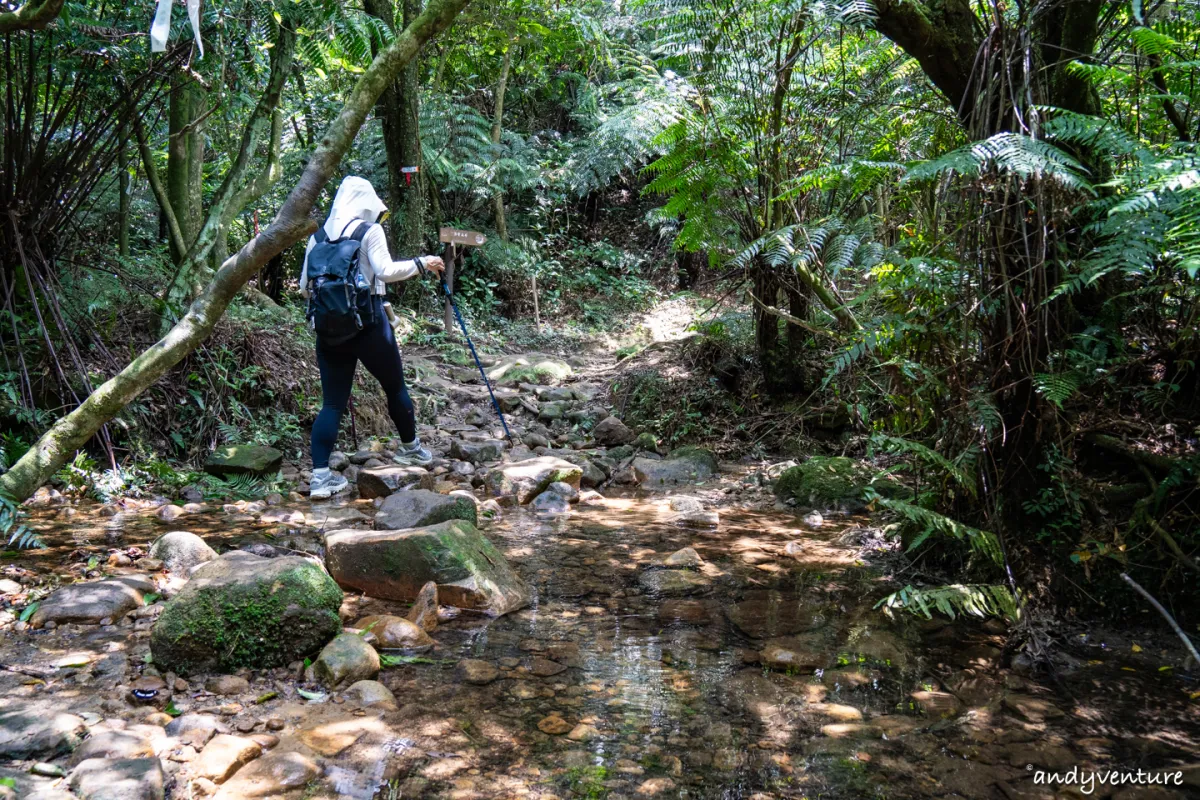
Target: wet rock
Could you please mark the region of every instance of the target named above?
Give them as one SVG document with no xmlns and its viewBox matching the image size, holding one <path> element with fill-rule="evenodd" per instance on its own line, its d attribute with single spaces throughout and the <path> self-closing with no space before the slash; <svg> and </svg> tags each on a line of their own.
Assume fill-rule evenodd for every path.
<svg viewBox="0 0 1200 800">
<path fill-rule="evenodd" d="M 500 615 L 522 608 L 530 602 L 530 591 L 496 547 L 468 521 L 452 520 L 437 525 L 409 530 L 387 531 L 334 531 L 326 535 L 326 559 L 331 574 L 342 585 L 382 599 L 414 600 L 428 581 L 437 583 L 440 601 L 449 605 Z"/>
<path fill-rule="evenodd" d="M 600 736 L 599 732 L 594 726 L 585 723 L 581 723 L 573 727 L 567 735 L 568 740 L 579 742 L 583 742 L 590 741 Z"/>
<path fill-rule="evenodd" d="M 746 593 L 744 600 L 729 607 L 727 613 L 730 621 L 749 637 L 761 639 L 777 636 L 785 636 L 821 628 L 829 622 L 829 612 L 825 607 L 813 605 L 809 600 L 798 595 L 768 590 L 753 590 Z"/>
<path fill-rule="evenodd" d="M 845 738 L 873 738 L 879 736 L 879 730 L 871 724 L 848 722 L 846 723 L 833 723 L 822 726 L 820 731 L 827 737 L 840 739 Z"/>
<path fill-rule="evenodd" d="M 659 777 L 649 779 L 641 783 L 636 790 L 636 794 L 640 796 L 656 796 L 670 792 L 676 787 L 674 781 L 666 777 Z"/>
<path fill-rule="evenodd" d="M 373 680 L 380 670 L 380 661 L 377 651 L 360 635 L 353 633 L 342 633 L 327 644 L 313 664 L 315 677 L 325 686 L 334 689 L 363 680 Z"/>
<path fill-rule="evenodd" d="M 380 530 L 402 530 L 435 525 L 451 520 L 464 520 L 475 526 L 478 522 L 476 507 L 473 501 L 426 490 L 418 489 L 393 493 L 384 500 L 375 518 L 375 529 Z"/>
<path fill-rule="evenodd" d="M 269 446 L 240 444 L 218 449 L 210 455 L 204 466 L 204 470 L 209 474 L 222 478 L 234 475 L 245 474 L 257 476 L 265 476 L 277 472 L 283 463 L 283 452 Z"/>
<path fill-rule="evenodd" d="M 436 630 L 438 623 L 438 614 L 439 604 L 437 583 L 430 581 L 423 586 L 407 616 L 407 620 L 428 633 Z"/>
<path fill-rule="evenodd" d="M 547 489 L 553 482 L 560 481 L 578 489 L 582 475 L 582 469 L 566 460 L 550 456 L 543 456 L 514 463 L 503 464 L 490 471 L 485 483 L 490 493 L 495 497 L 515 496 L 520 504 L 527 504 Z"/>
<path fill-rule="evenodd" d="M 183 507 L 171 504 L 167 504 L 159 508 L 156 512 L 156 517 L 162 521 L 168 523 L 173 522 L 187 515 L 187 511 Z"/>
<path fill-rule="evenodd" d="M 621 420 L 614 416 L 609 416 L 597 424 L 592 431 L 592 436 L 598 444 L 605 446 L 617 446 L 632 443 L 635 439 L 635 434 Z"/>
<path fill-rule="evenodd" d="M 825 666 L 830 659 L 821 638 L 811 635 L 802 637 L 784 637 L 770 640 L 764 646 L 760 654 L 761 663 L 767 667 L 784 671 L 805 672 L 812 672 Z"/>
<path fill-rule="evenodd" d="M 30 627 L 37 629 L 49 623 L 61 624 L 71 622 L 75 623 L 96 624 L 106 618 L 119 619 L 132 610 L 144 604 L 143 595 L 154 590 L 154 584 L 142 576 L 127 575 L 90 583 L 73 584 L 59 589 L 41 601 L 29 620 Z"/>
<path fill-rule="evenodd" d="M 57 755 L 69 752 L 79 744 L 87 730 L 84 719 L 41 704 L 23 703 L 21 708 L 0 713 L 0 758 L 19 760 L 52 758 Z"/>
<path fill-rule="evenodd" d="M 427 650 L 433 646 L 433 641 L 423 628 L 407 619 L 396 616 L 378 615 L 360 619 L 354 626 L 362 631 L 367 631 L 376 638 L 379 649 Z"/>
<path fill-rule="evenodd" d="M 312 760 L 297 752 L 270 752 L 237 772 L 234 777 L 225 783 L 214 797 L 214 800 L 243 800 L 247 798 L 273 798 L 285 796 L 288 792 L 304 788 L 322 774 L 321 768 Z"/>
<path fill-rule="evenodd" d="M 639 582 L 643 588 L 654 594 L 664 596 L 681 596 L 699 593 L 708 589 L 712 583 L 708 577 L 695 572 L 672 569 L 664 569 L 645 572 L 639 576 Z"/>
<path fill-rule="evenodd" d="M 490 662 L 477 659 L 463 659 L 457 665 L 456 670 L 462 680 L 473 685 L 486 685 L 497 679 L 500 673 L 497 667 Z"/>
<path fill-rule="evenodd" d="M 546 492 L 556 494 L 560 496 L 569 502 L 574 502 L 578 500 L 579 496 L 579 488 L 562 481 L 554 481 L 547 487 Z"/>
<path fill-rule="evenodd" d="M 583 489 L 592 489 L 600 485 L 607 479 L 608 475 L 596 462 L 588 459 L 581 459 L 582 463 L 578 464 L 582 472 L 579 486 Z"/>
<path fill-rule="evenodd" d="M 895 666 L 902 669 L 908 665 L 910 658 L 910 647 L 898 635 L 879 627 L 863 626 L 856 629 L 843 645 L 842 650 L 864 657 L 869 661 Z"/>
<path fill-rule="evenodd" d="M 713 623 L 713 612 L 710 603 L 704 600 L 686 599 L 673 599 L 665 601 L 659 608 L 658 617 L 659 623 L 668 624 L 675 622 L 696 625 L 707 625 Z"/>
<path fill-rule="evenodd" d="M 450 457 L 474 464 L 499 461 L 503 458 L 505 447 L 504 441 L 494 440 L 487 440 L 479 442 L 468 442 L 457 439 L 451 442 Z"/>
<path fill-rule="evenodd" d="M 548 401 L 542 403 L 539 410 L 538 418 L 545 422 L 550 422 L 561 419 L 571 410 L 572 405 L 572 401 Z"/>
<path fill-rule="evenodd" d="M 358 509 L 348 506 L 316 505 L 306 512 L 304 524 L 308 527 L 324 530 L 347 528 L 358 525 L 363 525 L 371 523 L 371 518 Z"/>
<path fill-rule="evenodd" d="M 348 457 L 344 452 L 338 451 L 333 451 L 330 455 L 328 465 L 330 469 L 337 471 L 341 471 L 350 465 L 350 461 Z"/>
<path fill-rule="evenodd" d="M 544 718 L 538 722 L 537 726 L 541 731 L 550 735 L 559 736 L 564 735 L 573 730 L 574 726 L 557 714 L 553 714 Z"/>
<path fill-rule="evenodd" d="M 192 765 L 193 774 L 199 777 L 206 778 L 218 784 L 224 783 L 245 765 L 262 755 L 262 747 L 248 738 L 223 734 L 214 737 L 204 748 Z"/>
<path fill-rule="evenodd" d="M 236 550 L 198 568 L 182 591 L 169 601 L 152 629 L 150 644 L 156 666 L 183 674 L 218 671 L 231 672 L 243 667 L 266 668 L 281 666 L 314 653 L 342 628 L 338 612 L 343 594 L 327 573 L 310 560 L 293 555 L 268 560 Z"/>
<path fill-rule="evenodd" d="M 248 692 L 250 688 L 249 681 L 243 677 L 231 675 L 216 675 L 208 678 L 205 682 L 205 690 L 214 694 L 223 696 L 238 695 Z"/>
<path fill-rule="evenodd" d="M 850 458 L 814 456 L 803 463 L 785 470 L 776 481 L 774 491 L 778 499 L 821 509 L 835 509 L 853 511 L 865 508 L 863 495 L 867 487 L 875 489 L 879 494 L 891 497 L 903 494 L 903 488 L 890 480 L 874 480 L 875 475 L 872 469 Z"/>
<path fill-rule="evenodd" d="M 959 716 L 964 710 L 961 701 L 951 693 L 932 691 L 918 691 L 910 694 L 916 704 L 926 716 L 936 719 L 947 719 Z"/>
<path fill-rule="evenodd" d="M 802 517 L 802 523 L 807 526 L 813 528 L 819 528 L 823 526 L 824 522 L 824 517 L 819 511 L 810 511 Z"/>
<path fill-rule="evenodd" d="M 540 657 L 536 657 L 532 659 L 530 666 L 530 672 L 537 677 L 551 677 L 559 674 L 567 670 L 567 666 L 545 658 Z"/>
<path fill-rule="evenodd" d="M 641 457 L 633 459 L 632 467 L 637 481 L 644 489 L 663 489 L 702 481 L 717 473 L 718 467 L 716 460 L 711 452 L 703 448 L 687 447 L 672 452 L 669 458 L 660 460 Z"/>
<path fill-rule="evenodd" d="M 683 527 L 695 529 L 714 529 L 719 527 L 720 521 L 719 512 L 701 510 L 676 514 L 671 520 L 675 524 Z"/>
<path fill-rule="evenodd" d="M 1046 700 L 1028 695 L 1020 694 L 1007 694 L 1003 700 L 1003 705 L 1008 710 L 1031 722 L 1038 723 L 1063 717 L 1064 713 L 1061 709 Z"/>
<path fill-rule="evenodd" d="M 833 703 L 810 703 L 806 706 L 807 710 L 821 716 L 841 722 L 855 722 L 862 721 L 864 717 L 861 710 L 852 706 Z"/>
<path fill-rule="evenodd" d="M 70 788 L 80 800 L 162 800 L 164 796 L 164 776 L 160 762 L 157 758 L 141 758 L 137 759 L 89 759 L 82 762 L 72 771 L 69 780 Z"/>
<path fill-rule="evenodd" d="M 570 504 L 566 497 L 560 494 L 547 490 L 536 497 L 531 504 L 531 508 L 540 515 L 547 516 L 555 516 L 565 514 L 570 511 Z"/>
<path fill-rule="evenodd" d="M 161 560 L 166 568 L 176 574 L 186 576 L 194 567 L 217 558 L 218 554 L 200 537 L 187 531 L 173 531 L 165 534 L 154 542 L 149 553 L 150 557 Z"/>
<path fill-rule="evenodd" d="M 363 706 L 369 707 L 376 706 L 391 710 L 395 710 L 398 706 L 395 696 L 385 685 L 373 680 L 359 680 L 346 689 L 346 695 Z"/>
<path fill-rule="evenodd" d="M 664 566 L 672 568 L 691 569 L 695 569 L 701 567 L 705 562 L 693 547 L 685 547 L 665 557 L 662 562 Z"/>
<path fill-rule="evenodd" d="M 360 499 L 371 499 L 389 496 L 408 487 L 418 484 L 428 473 L 425 468 L 417 466 L 396 466 L 378 467 L 360 470 L 356 477 Z"/>
</svg>

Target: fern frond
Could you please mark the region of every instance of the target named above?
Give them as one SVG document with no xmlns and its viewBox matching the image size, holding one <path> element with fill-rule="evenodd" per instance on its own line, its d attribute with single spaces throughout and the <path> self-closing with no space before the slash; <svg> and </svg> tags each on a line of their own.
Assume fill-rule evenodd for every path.
<svg viewBox="0 0 1200 800">
<path fill-rule="evenodd" d="M 899 609 L 931 619 L 934 610 L 954 619 L 957 614 L 967 614 L 981 618 L 992 617 L 1002 617 L 1014 621 L 1020 619 L 1020 606 L 1012 593 L 1006 586 L 991 584 L 955 584 L 933 587 L 914 587 L 910 585 L 885 597 L 876 604 L 875 608 L 882 608 L 890 617 L 895 609 Z"/>
<path fill-rule="evenodd" d="M 910 168 L 902 183 L 935 179 L 950 174 L 977 178 L 989 171 L 1017 176 L 1022 179 L 1041 178 L 1055 181 L 1067 188 L 1092 193 L 1093 189 L 1085 177 L 1086 169 L 1073 157 L 1049 142 L 1014 133 L 999 133 L 986 140 L 976 142 L 929 161 L 919 163 Z"/>
<path fill-rule="evenodd" d="M 898 514 L 908 522 L 919 529 L 916 537 L 908 547 L 909 552 L 916 550 L 932 536 L 939 535 L 967 544 L 973 552 L 985 558 L 997 567 L 1002 566 L 1004 562 L 1002 549 L 998 538 L 995 534 L 972 527 L 936 512 L 899 499 L 876 497 L 877 502 L 882 506 Z"/>
</svg>

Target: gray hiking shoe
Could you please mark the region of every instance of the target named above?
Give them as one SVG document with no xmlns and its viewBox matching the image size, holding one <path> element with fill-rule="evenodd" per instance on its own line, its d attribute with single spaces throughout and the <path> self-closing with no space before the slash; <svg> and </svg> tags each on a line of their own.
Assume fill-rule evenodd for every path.
<svg viewBox="0 0 1200 800">
<path fill-rule="evenodd" d="M 346 478 L 336 472 L 330 471 L 329 475 L 321 479 L 314 476 L 310 484 L 310 499 L 326 499 L 349 489 L 349 483 Z"/>
<path fill-rule="evenodd" d="M 395 463 L 402 465 L 408 465 L 427 466 L 433 462 L 433 454 L 427 449 L 421 446 L 420 440 L 418 436 L 412 443 L 406 444 L 401 444 L 394 459 Z"/>
</svg>

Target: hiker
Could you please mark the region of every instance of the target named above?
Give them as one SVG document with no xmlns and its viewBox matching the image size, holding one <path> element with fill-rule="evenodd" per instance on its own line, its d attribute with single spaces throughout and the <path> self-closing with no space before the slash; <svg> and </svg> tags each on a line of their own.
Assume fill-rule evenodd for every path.
<svg viewBox="0 0 1200 800">
<path fill-rule="evenodd" d="M 328 498 L 349 488 L 346 478 L 329 470 L 329 457 L 334 447 L 341 419 L 348 405 L 354 374 L 359 360 L 378 381 L 386 394 L 389 415 L 399 431 L 401 443 L 394 461 L 400 464 L 428 465 L 433 458 L 417 437 L 414 407 L 404 382 L 402 361 L 395 335 L 382 306 L 387 283 L 410 279 L 423 268 L 438 274 L 445 268 L 441 258 L 425 255 L 411 260 L 392 261 L 382 226 L 389 212 L 367 179 L 351 176 L 341 182 L 325 224 L 308 241 L 300 282 L 301 293 L 308 299 L 308 317 L 317 334 L 316 353 L 322 387 L 323 405 L 313 426 L 311 444 L 313 471 L 310 487 L 312 498 Z"/>
</svg>

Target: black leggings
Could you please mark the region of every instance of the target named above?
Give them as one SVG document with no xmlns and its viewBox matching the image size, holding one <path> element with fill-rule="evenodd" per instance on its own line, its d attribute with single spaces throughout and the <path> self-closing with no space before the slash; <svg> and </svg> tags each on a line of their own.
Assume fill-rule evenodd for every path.
<svg viewBox="0 0 1200 800">
<path fill-rule="evenodd" d="M 323 405 L 313 425 L 311 447 L 314 469 L 328 468 L 329 457 L 335 445 L 341 419 L 347 407 L 357 363 L 361 362 L 380 384 L 386 395 L 389 413 L 400 434 L 402 443 L 411 443 L 417 438 L 414 408 L 404 381 L 402 361 L 393 330 L 382 310 L 382 302 L 376 299 L 375 322 L 349 341 L 335 346 L 322 345 L 319 336 L 316 351 L 322 386 Z"/>
</svg>

